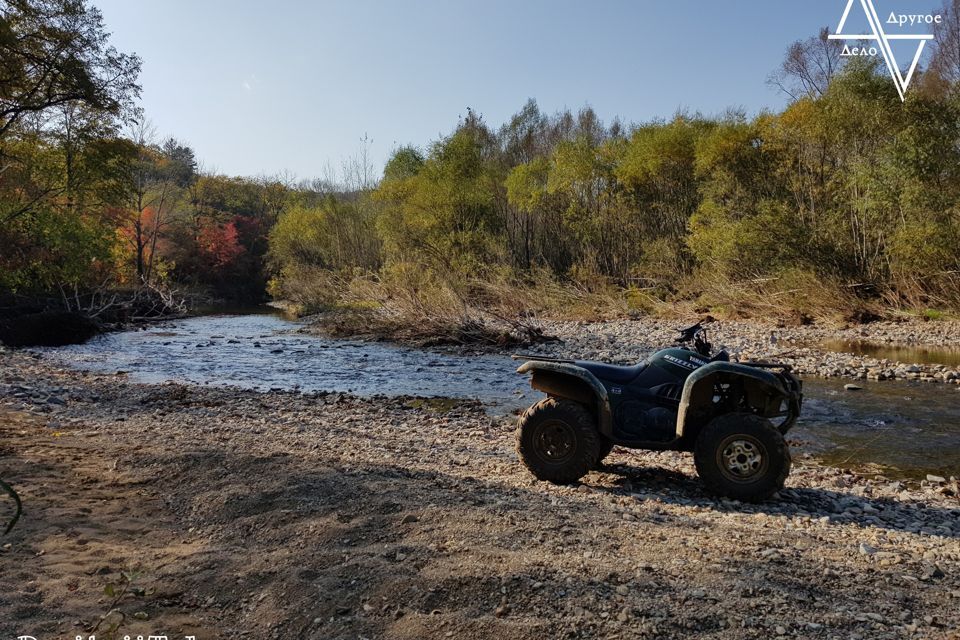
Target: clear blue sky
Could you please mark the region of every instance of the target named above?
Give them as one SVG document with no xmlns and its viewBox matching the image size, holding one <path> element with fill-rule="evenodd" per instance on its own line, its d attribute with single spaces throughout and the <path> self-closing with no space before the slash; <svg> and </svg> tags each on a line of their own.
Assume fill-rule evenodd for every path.
<svg viewBox="0 0 960 640">
<path fill-rule="evenodd" d="M 605 122 L 618 115 L 628 123 L 669 116 L 682 108 L 714 115 L 728 107 L 743 107 L 749 112 L 782 107 L 786 99 L 764 83 L 792 41 L 814 35 L 823 25 L 835 30 L 846 0 L 329 0 L 252 2 L 245 0 L 92 0 L 102 11 L 114 45 L 143 57 L 143 106 L 161 135 L 172 135 L 192 145 L 206 166 L 231 175 L 262 175 L 288 170 L 303 178 L 322 175 L 325 166 L 357 153 L 364 133 L 370 136 L 372 157 L 380 167 L 394 146 L 410 143 L 422 146 L 451 130 L 468 106 L 498 126 L 533 96 L 545 112 L 591 105 Z M 878 12 L 927 12 L 940 3 L 932 0 L 875 0 Z"/>
</svg>

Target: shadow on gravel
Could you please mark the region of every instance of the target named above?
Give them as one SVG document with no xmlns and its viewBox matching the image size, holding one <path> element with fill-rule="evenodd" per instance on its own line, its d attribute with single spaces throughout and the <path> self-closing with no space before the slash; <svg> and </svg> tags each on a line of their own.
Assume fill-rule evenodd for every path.
<svg viewBox="0 0 960 640">
<path fill-rule="evenodd" d="M 530 553 L 553 554 L 556 546 L 541 547 L 537 537 L 544 532 L 577 546 L 584 532 L 568 526 L 576 508 L 595 513 L 594 503 L 559 511 L 543 495 L 495 481 L 385 464 L 351 464 L 333 456 L 316 460 L 282 452 L 260 455 L 205 449 L 157 453 L 153 461 L 166 472 L 153 483 L 152 490 L 169 490 L 169 505 L 182 521 L 192 523 L 198 535 L 224 551 L 213 561 L 192 568 L 188 587 L 199 601 L 214 601 L 240 620 L 262 629 L 281 628 L 285 637 L 322 638 L 371 637 L 421 638 L 440 637 L 448 625 L 464 637 L 528 640 L 561 636 L 575 609 L 585 603 L 618 598 L 616 586 L 628 583 L 638 601 L 661 601 L 677 588 L 651 569 L 640 576 L 612 569 L 614 563 L 592 562 L 588 573 L 577 573 L 565 568 L 545 566 Z M 584 628 L 598 629 L 604 621 L 594 617 L 592 622 L 577 621 Z M 510 612 L 537 612 L 536 620 L 506 615 Z M 716 619 L 696 622 L 702 629 L 716 629 Z"/>
<path fill-rule="evenodd" d="M 852 524 L 865 528 L 874 528 L 959 538 L 960 503 L 956 509 L 947 509 L 928 505 L 922 502 L 904 501 L 889 497 L 863 497 L 839 491 L 815 488 L 792 487 L 781 491 L 779 498 L 756 504 L 718 498 L 708 494 L 698 479 L 681 473 L 659 468 L 644 468 L 618 464 L 605 466 L 601 472 L 616 474 L 615 488 L 600 485 L 592 486 L 595 490 L 616 493 L 628 493 L 644 499 L 658 499 L 666 503 L 711 508 L 717 511 L 753 514 L 760 513 L 793 517 L 827 518 L 830 524 Z"/>
<path fill-rule="evenodd" d="M 101 452 L 57 445 L 48 461 L 9 460 L 27 471 L 16 478 L 29 500 L 28 517 L 9 539 L 22 566 L 0 573 L 0 638 L 15 637 L 25 632 L 57 634 L 61 617 L 85 622 L 69 626 L 71 636 L 83 630 L 110 606 L 81 599 L 81 594 L 97 600 L 117 572 L 145 561 L 140 583 L 149 588 L 147 596 L 125 599 L 119 607 L 128 617 L 122 632 L 142 632 L 140 626 L 172 623 L 180 611 L 192 611 L 209 637 L 231 637 L 249 632 L 264 637 L 335 638 L 377 637 L 414 638 L 441 637 L 446 628 L 456 628 L 464 637 L 530 640 L 561 635 L 572 603 L 595 594 L 612 599 L 616 585 L 627 578 L 595 566 L 592 575 L 577 575 L 562 569 L 528 565 L 516 559 L 542 525 L 559 530 L 565 519 L 548 508 L 536 518 L 525 512 L 529 491 L 471 478 L 385 465 L 331 465 L 332 460 L 308 460 L 284 452 L 257 455 L 210 449 L 150 451 L 148 463 L 144 453 L 123 448 L 116 466 L 130 476 L 113 475 Z M 673 591 L 671 584 L 652 573 L 632 587 L 640 597 L 658 598 Z M 464 546 L 455 526 L 448 537 L 433 534 L 452 518 L 471 532 L 495 522 L 489 533 Z M 513 611 L 539 611 L 541 620 L 498 615 L 507 592 Z M 486 556 L 503 554 L 504 561 L 495 571 L 471 558 L 481 545 Z M 140 609 L 150 612 L 148 624 L 129 618 Z M 55 606 L 43 602 L 49 592 L 67 603 Z M 138 518 L 136 530 L 126 528 L 129 520 Z M 601 619 L 583 625 L 596 631 Z"/>
<path fill-rule="evenodd" d="M 605 501 L 515 485 L 496 478 L 466 476 L 450 451 L 438 450 L 429 470 L 353 456 L 350 450 L 323 446 L 310 451 L 247 448 L 244 443 L 167 446 L 145 438 L 143 448 L 131 447 L 128 440 L 101 438 L 98 448 L 78 439 L 34 454 L 29 477 L 21 477 L 31 512 L 19 536 L 41 533 L 34 546 L 23 548 L 24 571 L 0 576 L 0 586 L 12 593 L 41 569 L 41 597 L 67 579 L 79 589 L 53 593 L 68 603 L 83 594 L 99 599 L 108 576 L 97 572 L 102 563 L 114 568 L 141 555 L 154 570 L 142 579 L 154 592 L 142 601 L 123 603 L 129 615 L 146 608 L 150 625 L 171 622 L 188 610 L 209 637 L 234 637 L 246 632 L 256 637 L 421 639 L 453 637 L 515 639 L 613 637 L 622 626 L 645 627 L 644 637 L 675 638 L 725 634 L 726 611 L 750 597 L 765 617 L 770 614 L 766 594 L 790 593 L 823 616 L 836 604 L 871 598 L 877 580 L 844 588 L 818 582 L 810 567 L 764 565 L 762 576 L 742 571 L 714 574 L 696 597 L 685 574 L 664 569 L 668 553 L 686 553 L 676 534 L 691 531 L 686 518 L 662 513 L 647 521 L 655 530 L 624 521 Z M 820 516 L 852 496 L 827 491 L 791 490 L 781 502 L 750 506 L 707 498 L 697 479 L 662 469 L 619 466 L 605 468 L 606 484 L 597 491 L 733 512 Z M 63 610 L 40 602 L 5 602 L 0 588 L 0 637 L 6 637 L 5 619 L 23 627 L 55 629 Z M 954 517 L 947 511 L 910 503 L 871 501 L 880 514 L 930 523 Z M 39 489 L 73 504 L 41 511 Z M 83 612 L 74 603 L 67 620 L 103 612 L 103 603 L 89 603 Z M 638 531 L 673 532 L 649 545 L 637 538 Z M 64 564 L 86 552 L 92 569 Z M 89 541 L 65 543 L 61 525 Z M 43 566 L 55 553 L 63 554 L 63 563 Z M 708 523 L 694 536 L 713 536 Z M 110 554 L 101 559 L 93 554 L 110 547 Z M 738 617 L 753 620 L 752 607 Z M 126 520 L 141 519 L 134 529 Z"/>
</svg>

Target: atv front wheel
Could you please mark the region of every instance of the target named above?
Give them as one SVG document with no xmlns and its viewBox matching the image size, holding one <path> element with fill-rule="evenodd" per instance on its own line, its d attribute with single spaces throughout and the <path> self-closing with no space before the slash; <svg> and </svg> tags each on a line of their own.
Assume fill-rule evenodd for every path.
<svg viewBox="0 0 960 640">
<path fill-rule="evenodd" d="M 570 400 L 547 398 L 530 407 L 520 418 L 517 433 L 517 451 L 522 462 L 538 479 L 560 484 L 572 483 L 584 476 L 597 464 L 601 447 L 601 441 L 592 416 L 585 406 Z"/>
<path fill-rule="evenodd" d="M 749 501 L 759 501 L 767 498 L 783 487 L 792 465 L 788 446 L 782 434 L 773 427 L 769 420 L 753 414 L 735 413 L 717 417 L 706 426 L 699 435 L 695 444 L 694 459 L 697 472 L 709 490 L 731 498 Z"/>
</svg>

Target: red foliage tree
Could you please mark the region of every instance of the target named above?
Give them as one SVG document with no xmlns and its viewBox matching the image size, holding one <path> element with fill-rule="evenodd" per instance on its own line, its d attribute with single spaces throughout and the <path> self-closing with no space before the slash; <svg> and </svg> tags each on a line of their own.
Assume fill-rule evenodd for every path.
<svg viewBox="0 0 960 640">
<path fill-rule="evenodd" d="M 215 268 L 221 269 L 229 266 L 234 263 L 239 256 L 243 254 L 244 248 L 240 243 L 236 225 L 232 221 L 223 225 L 213 224 L 206 225 L 201 229 L 198 241 L 198 247 L 206 263 Z"/>
</svg>

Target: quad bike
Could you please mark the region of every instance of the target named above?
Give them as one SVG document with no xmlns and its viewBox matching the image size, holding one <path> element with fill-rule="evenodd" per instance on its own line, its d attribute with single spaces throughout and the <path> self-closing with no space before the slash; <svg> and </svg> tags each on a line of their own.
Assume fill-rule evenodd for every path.
<svg viewBox="0 0 960 640">
<path fill-rule="evenodd" d="M 529 356 L 513 356 L 527 361 L 516 371 L 522 374 L 531 373 L 530 385 L 549 396 L 527 409 L 518 422 L 517 449 L 522 462 L 537 478 L 561 484 L 573 483 L 598 466 L 615 446 L 651 450 L 693 451 L 696 470 L 709 490 L 728 497 L 750 501 L 763 500 L 782 488 L 792 462 L 784 434 L 796 423 L 802 404 L 802 387 L 789 365 L 768 363 L 734 363 L 723 349 L 714 355 L 702 322 L 681 331 L 674 347 L 662 349 L 635 366 L 616 366 L 604 363 Z"/>
</svg>

